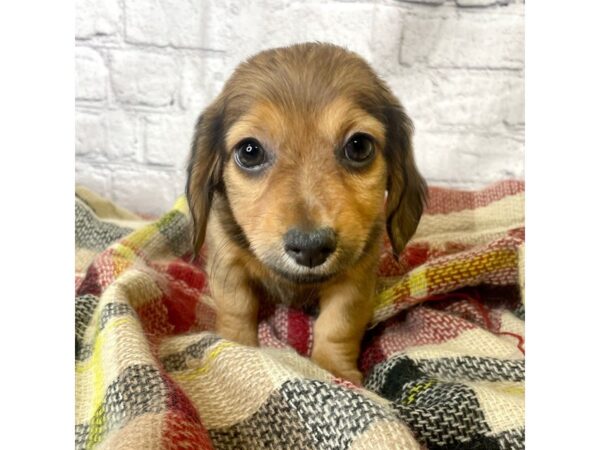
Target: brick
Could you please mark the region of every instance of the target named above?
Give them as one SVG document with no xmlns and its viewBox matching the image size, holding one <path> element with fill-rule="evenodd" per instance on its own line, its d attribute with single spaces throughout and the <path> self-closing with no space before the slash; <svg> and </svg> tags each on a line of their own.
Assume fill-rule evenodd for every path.
<svg viewBox="0 0 600 450">
<path fill-rule="evenodd" d="M 146 148 L 145 155 L 145 159 L 148 163 L 157 164 L 182 168 L 186 166 L 190 152 L 196 116 L 190 114 L 177 116 L 165 115 L 156 115 L 146 117 L 145 124 L 145 142 Z"/>
<path fill-rule="evenodd" d="M 112 174 L 113 199 L 120 205 L 134 212 L 144 214 L 150 214 L 156 216 L 163 214 L 171 208 L 178 194 L 175 190 L 173 179 L 173 173 L 169 171 L 142 167 L 127 167 L 123 168 L 116 168 Z"/>
<path fill-rule="evenodd" d="M 106 113 L 107 134 L 108 136 L 106 149 L 104 153 L 109 161 L 137 161 L 141 160 L 141 149 L 140 128 L 138 119 L 132 114 L 128 112 L 120 110 L 110 111 Z"/>
<path fill-rule="evenodd" d="M 408 65 L 412 65 L 416 63 L 428 63 L 429 57 L 434 51 L 440 39 L 440 32 L 442 25 L 447 18 L 443 14 L 432 12 L 424 16 L 419 16 L 407 15 L 404 20 L 402 38 L 402 42 L 400 48 L 400 63 Z"/>
<path fill-rule="evenodd" d="M 494 72 L 488 73 L 467 73 L 453 71 L 435 76 L 434 82 L 437 88 L 431 103 L 431 108 L 437 123 L 448 125 L 461 125 L 486 127 L 488 128 L 500 125 L 506 121 L 510 121 L 522 114 L 524 101 L 523 94 L 523 79 L 518 75 Z"/>
<path fill-rule="evenodd" d="M 523 17 L 515 14 L 499 14 L 491 13 L 465 13 L 455 17 L 448 17 L 428 15 L 408 16 L 405 21 L 402 46 L 400 51 L 402 64 L 426 63 L 434 67 L 485 68 L 522 68 L 524 59 L 524 40 Z"/>
<path fill-rule="evenodd" d="M 225 82 L 233 72 L 236 63 L 230 58 L 212 56 L 208 57 L 184 56 L 181 71 L 181 79 L 180 102 L 182 108 L 194 114 L 198 114 L 218 96 Z"/>
<path fill-rule="evenodd" d="M 115 50 L 110 53 L 111 82 L 116 98 L 122 103 L 131 105 L 152 106 L 168 106 L 174 104 L 179 82 L 178 70 L 175 58 L 171 56 L 148 52 L 125 50 Z"/>
<path fill-rule="evenodd" d="M 524 126 L 525 120 L 525 107 L 524 103 L 525 97 L 524 89 L 525 87 L 523 78 L 519 78 L 509 84 L 510 93 L 509 94 L 511 103 L 505 105 L 505 111 L 503 120 L 507 125 L 514 126 Z"/>
<path fill-rule="evenodd" d="M 475 182 L 481 185 L 508 178 L 523 178 L 523 142 L 507 136 L 478 134 L 470 133 L 422 131 L 417 130 L 414 141 L 414 145 L 417 163 L 424 176 L 430 181 L 437 181 L 461 183 Z"/>
<path fill-rule="evenodd" d="M 206 27 L 207 47 L 212 49 L 233 52 L 234 57 L 238 62 L 262 50 L 307 41 L 316 41 L 329 42 L 347 47 L 369 59 L 371 53 L 373 5 L 362 3 L 308 3 L 300 2 L 288 4 L 272 0 L 261 2 L 258 8 L 256 2 L 237 2 L 229 0 L 210 0 L 208 4 L 211 12 L 207 16 Z"/>
<path fill-rule="evenodd" d="M 524 83 L 522 74 L 502 71 L 435 70 L 427 69 L 412 70 L 405 68 L 398 71 L 398 74 L 388 79 L 391 89 L 398 97 L 415 123 L 420 128 L 463 127 L 502 131 L 505 124 L 519 125 L 524 123 Z"/>
<path fill-rule="evenodd" d="M 394 76 L 389 76 L 386 80 L 393 93 L 396 95 L 406 110 L 408 114 L 419 127 L 430 127 L 436 125 L 435 117 L 432 113 L 434 103 L 440 100 L 437 96 L 434 74 L 430 71 L 426 70 L 419 70 L 399 69 Z"/>
<path fill-rule="evenodd" d="M 359 3 L 337 4 L 333 3 L 317 4 L 307 4 L 299 2 L 293 5 L 289 12 L 288 26 L 292 26 L 298 41 L 317 41 L 333 43 L 347 48 L 356 52 L 367 59 L 371 59 L 372 24 L 374 11 L 373 5 Z"/>
<path fill-rule="evenodd" d="M 376 5 L 373 14 L 371 44 L 372 51 L 368 61 L 380 76 L 385 77 L 398 71 L 398 51 L 402 39 L 403 17 L 405 14 L 400 8 L 381 5 Z"/>
<path fill-rule="evenodd" d="M 273 33 L 282 10 L 282 3 L 275 0 L 265 0 L 258 8 L 255 2 L 240 2 L 236 0 L 205 0 L 204 4 L 207 11 L 205 15 L 204 25 L 205 39 L 205 48 L 229 53 L 234 52 L 237 61 L 259 51 L 259 42 L 265 42 L 260 48 L 267 48 L 273 40 Z M 264 13 L 268 10 L 269 14 Z"/>
<path fill-rule="evenodd" d="M 100 101 L 105 99 L 107 94 L 107 69 L 100 53 L 90 48 L 82 47 L 77 47 L 75 51 L 76 79 L 76 100 L 83 100 Z"/>
<path fill-rule="evenodd" d="M 121 12 L 119 4 L 119 0 L 76 0 L 75 11 L 76 16 L 75 21 L 76 37 L 80 39 L 86 39 L 97 36 L 110 36 L 119 33 Z"/>
<path fill-rule="evenodd" d="M 441 40 L 431 56 L 431 64 L 435 66 L 462 67 L 513 68 L 522 68 L 524 59 L 524 26 L 523 17 L 518 15 L 498 15 L 462 14 L 457 18 L 448 19 L 445 23 L 441 35 Z"/>
<path fill-rule="evenodd" d="M 181 106 L 185 109 L 195 109 L 199 110 L 209 103 L 209 96 L 206 91 L 205 84 L 206 77 L 205 76 L 206 66 L 205 59 L 201 57 L 196 57 L 184 56 L 181 68 L 181 78 L 180 101 Z"/>
<path fill-rule="evenodd" d="M 84 156 L 88 158 L 96 159 L 103 155 L 105 149 L 107 144 L 107 136 L 106 125 L 104 117 L 101 113 L 95 113 L 76 111 L 75 120 L 75 148 L 77 156 Z"/>
<path fill-rule="evenodd" d="M 94 112 L 76 111 L 76 155 L 91 159 L 102 161 L 134 161 L 139 151 L 139 128 L 136 118 L 127 112 L 115 110 Z"/>
<path fill-rule="evenodd" d="M 168 46 L 196 48 L 202 47 L 202 39 L 204 28 L 202 22 L 202 3 L 195 0 L 125 0 L 125 33 L 127 42 L 150 44 L 160 46 Z"/>
</svg>

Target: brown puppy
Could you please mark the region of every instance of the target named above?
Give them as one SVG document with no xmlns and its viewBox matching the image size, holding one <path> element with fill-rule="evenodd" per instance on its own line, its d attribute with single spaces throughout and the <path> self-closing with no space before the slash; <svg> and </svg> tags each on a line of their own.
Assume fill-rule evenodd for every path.
<svg viewBox="0 0 600 450">
<path fill-rule="evenodd" d="M 375 274 L 385 229 L 389 236 L 396 255 L 400 253 L 416 229 L 425 202 L 426 186 L 415 165 L 411 142 L 412 124 L 398 101 L 362 58 L 337 46 L 322 44 L 302 44 L 262 52 L 238 67 L 217 98 L 197 120 L 186 190 L 193 222 L 194 250 L 198 251 L 207 236 L 210 286 L 217 308 L 217 332 L 223 337 L 248 345 L 257 345 L 257 317 L 260 301 L 295 303 L 318 300 L 320 312 L 315 324 L 312 359 L 332 373 L 359 384 L 362 378 L 356 366 L 362 335 L 372 315 L 375 286 Z"/>
</svg>

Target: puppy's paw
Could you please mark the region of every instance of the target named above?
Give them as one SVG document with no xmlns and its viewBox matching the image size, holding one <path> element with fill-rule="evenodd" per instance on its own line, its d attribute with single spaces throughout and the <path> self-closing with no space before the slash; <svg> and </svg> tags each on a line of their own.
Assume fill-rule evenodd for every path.
<svg viewBox="0 0 600 450">
<path fill-rule="evenodd" d="M 237 343 L 242 345 L 254 347 L 259 347 L 258 335 L 256 330 L 250 327 L 246 328 L 241 328 L 233 329 L 229 327 L 217 326 L 216 333 L 223 338 Z"/>
<path fill-rule="evenodd" d="M 358 386 L 362 386 L 363 377 L 362 373 L 358 371 L 355 358 L 347 355 L 329 350 L 321 349 L 316 349 L 311 356 L 311 359 L 321 367 L 330 372 L 335 376 L 349 381 Z"/>
<path fill-rule="evenodd" d="M 337 377 L 342 378 L 349 381 L 355 385 L 361 387 L 362 387 L 363 377 L 362 373 L 356 369 L 354 370 L 348 370 L 343 372 L 337 373 L 333 372 Z"/>
</svg>

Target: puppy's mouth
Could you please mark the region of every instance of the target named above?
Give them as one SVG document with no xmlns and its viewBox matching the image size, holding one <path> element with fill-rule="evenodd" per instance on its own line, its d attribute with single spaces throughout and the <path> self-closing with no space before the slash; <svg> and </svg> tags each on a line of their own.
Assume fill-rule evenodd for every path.
<svg viewBox="0 0 600 450">
<path fill-rule="evenodd" d="M 278 252 L 256 255 L 263 264 L 268 269 L 275 275 L 289 282 L 302 285 L 323 283 L 332 279 L 339 275 L 344 269 L 348 261 L 346 252 L 342 249 L 337 250 L 322 264 L 312 267 L 307 267 L 300 265 L 287 255 Z"/>
<path fill-rule="evenodd" d="M 269 269 L 279 276 L 291 282 L 299 284 L 319 284 L 334 278 L 337 274 L 336 272 L 326 273 L 313 273 L 309 272 L 301 273 L 288 271 L 278 267 L 272 265 L 268 265 Z"/>
</svg>

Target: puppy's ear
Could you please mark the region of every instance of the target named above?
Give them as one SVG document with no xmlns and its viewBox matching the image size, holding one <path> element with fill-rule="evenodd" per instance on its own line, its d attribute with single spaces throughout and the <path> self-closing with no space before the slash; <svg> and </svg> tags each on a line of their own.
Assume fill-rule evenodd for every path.
<svg viewBox="0 0 600 450">
<path fill-rule="evenodd" d="M 418 171 L 414 160 L 412 144 L 413 126 L 412 122 L 400 105 L 394 102 L 392 106 L 386 109 L 387 129 L 385 155 L 387 162 L 388 170 L 386 214 L 386 227 L 393 249 L 395 258 L 397 258 L 415 232 L 427 200 L 427 187 L 425 181 Z"/>
<path fill-rule="evenodd" d="M 192 231 L 193 253 L 195 257 L 204 243 L 208 218 L 214 193 L 221 183 L 222 177 L 222 169 L 225 151 L 223 130 L 224 112 L 223 104 L 218 100 L 203 112 L 196 123 L 191 154 L 187 170 L 186 194 L 192 220 Z"/>
</svg>

